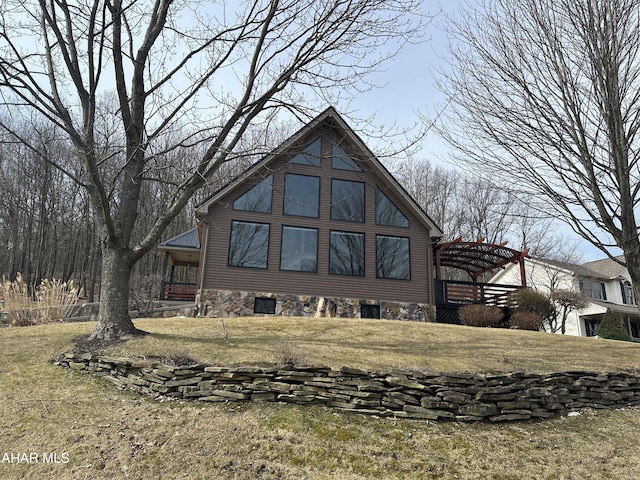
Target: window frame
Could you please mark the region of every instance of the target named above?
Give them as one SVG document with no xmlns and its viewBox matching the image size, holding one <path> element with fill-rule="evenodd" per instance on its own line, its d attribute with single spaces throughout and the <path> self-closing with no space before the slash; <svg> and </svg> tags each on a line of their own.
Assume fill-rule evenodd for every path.
<svg viewBox="0 0 640 480">
<path fill-rule="evenodd" d="M 275 315 L 277 307 L 277 299 L 274 297 L 254 297 L 254 306 L 253 310 L 254 314 L 265 315 Z M 269 308 L 260 308 L 265 306 Z"/>
<path fill-rule="evenodd" d="M 321 180 L 320 176 L 314 175 L 310 175 L 295 173 L 285 173 L 284 184 L 283 207 L 282 211 L 283 215 L 290 216 L 294 216 L 306 218 L 320 218 L 320 207 L 321 185 Z M 292 180 L 295 177 L 304 177 L 318 180 L 317 181 L 317 203 L 315 206 L 315 215 L 307 215 L 299 213 L 289 213 L 285 210 L 287 210 L 288 193 L 289 187 L 288 181 L 291 177 Z"/>
<path fill-rule="evenodd" d="M 306 227 L 295 225 L 282 225 L 281 231 L 280 252 L 280 270 L 288 272 L 316 273 L 318 272 L 319 248 L 319 229 L 314 227 Z M 285 244 L 284 237 L 285 239 L 285 229 L 293 229 L 310 231 L 315 232 L 315 270 L 309 270 L 299 269 L 285 268 L 283 266 L 283 261 L 284 255 L 283 255 Z"/>
<path fill-rule="evenodd" d="M 288 163 L 295 165 L 301 165 L 315 167 L 320 167 L 322 160 L 322 144 L 321 137 L 319 137 L 309 143 L 304 149 L 299 152 L 295 154 L 289 159 Z M 315 150 L 315 144 L 318 143 L 317 152 L 317 156 Z M 295 159 L 301 156 L 301 160 L 297 161 Z M 313 150 L 309 151 L 311 146 L 314 146 Z M 310 157 L 313 161 L 309 161 Z"/>
<path fill-rule="evenodd" d="M 331 229 L 329 232 L 329 256 L 328 260 L 329 275 L 351 276 L 356 277 L 366 277 L 366 237 L 365 233 Z M 350 273 L 334 272 L 332 271 L 333 261 L 333 242 L 334 234 L 339 235 L 356 235 L 362 239 L 362 246 L 361 267 L 362 273 Z"/>
<path fill-rule="evenodd" d="M 270 173 L 259 182 L 252 186 L 247 190 L 243 193 L 234 199 L 232 203 L 232 209 L 235 211 L 240 211 L 256 213 L 262 213 L 271 214 L 273 209 L 273 173 Z M 255 189 L 261 186 L 264 182 L 269 182 L 269 205 L 268 210 L 260 210 L 245 208 L 238 208 L 236 205 L 237 202 L 248 194 Z"/>
<path fill-rule="evenodd" d="M 235 268 L 248 268 L 264 270 L 268 270 L 269 264 L 270 238 L 270 231 L 271 225 L 270 223 L 249 221 L 245 220 L 231 220 L 231 225 L 229 235 L 228 249 L 227 262 L 227 266 Z M 264 266 L 256 266 L 233 264 L 231 254 L 232 242 L 234 234 L 234 225 L 238 224 L 252 225 L 266 227 L 266 249 L 264 262 Z M 247 249 L 251 248 L 252 243 L 247 247 Z"/>
<path fill-rule="evenodd" d="M 334 221 L 342 221 L 354 223 L 366 223 L 366 183 L 363 181 L 352 180 L 340 178 L 331 178 L 330 207 L 330 219 Z M 334 204 L 344 202 L 346 197 L 344 197 L 337 202 L 334 201 L 334 182 L 339 182 L 359 185 L 362 190 L 362 201 L 361 220 L 356 219 L 334 218 Z"/>
<path fill-rule="evenodd" d="M 389 197 L 386 193 L 384 193 L 380 187 L 376 186 L 375 191 L 375 221 L 376 225 L 385 226 L 397 227 L 402 228 L 410 228 L 410 222 L 409 218 L 405 215 Z M 402 217 L 406 221 L 406 225 L 402 224 L 386 223 L 379 221 L 379 198 L 383 199 L 391 205 Z"/>
<path fill-rule="evenodd" d="M 625 280 L 620 282 L 622 298 L 622 303 L 625 305 L 636 305 L 636 302 L 634 294 L 633 287 L 630 281 Z"/>
<path fill-rule="evenodd" d="M 375 245 L 376 255 L 376 278 L 382 279 L 397 280 L 410 281 L 411 279 L 412 268 L 411 267 L 411 244 L 410 237 L 406 236 L 402 236 L 382 234 L 376 234 L 376 241 Z M 397 240 L 405 240 L 407 243 L 406 249 L 407 251 L 407 259 L 408 275 L 407 277 L 391 276 L 384 276 L 380 275 L 379 258 L 379 240 L 383 238 Z"/>
<path fill-rule="evenodd" d="M 332 141 L 331 154 L 331 165 L 332 169 L 336 170 L 354 172 L 362 173 L 364 172 L 356 160 L 354 160 L 335 140 Z M 347 167 L 341 167 L 336 164 L 336 159 L 340 160 Z M 338 151 L 339 155 L 336 155 L 336 148 Z M 345 162 L 344 158 L 349 159 Z M 354 163 L 351 166 L 349 162 Z"/>
<path fill-rule="evenodd" d="M 607 301 L 606 291 L 606 287 L 603 281 L 594 280 L 585 278 L 579 280 L 579 290 L 584 296 L 593 300 Z M 595 296 L 594 292 L 599 291 L 599 296 Z M 598 285 L 598 288 L 594 288 L 595 285 Z"/>
</svg>

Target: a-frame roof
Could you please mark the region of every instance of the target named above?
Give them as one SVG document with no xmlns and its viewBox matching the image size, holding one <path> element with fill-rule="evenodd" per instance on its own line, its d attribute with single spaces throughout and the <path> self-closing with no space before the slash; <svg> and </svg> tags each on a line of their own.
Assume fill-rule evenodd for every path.
<svg viewBox="0 0 640 480">
<path fill-rule="evenodd" d="M 385 186 L 393 191 L 403 203 L 405 207 L 411 211 L 425 228 L 429 230 L 431 237 L 440 237 L 444 234 L 441 229 L 417 203 L 411 196 L 399 183 L 337 112 L 334 107 L 329 107 L 290 137 L 278 147 L 214 193 L 196 208 L 196 214 L 198 218 L 202 218 L 208 213 L 209 207 L 226 196 L 241 185 L 246 180 L 266 168 L 282 154 L 291 150 L 299 144 L 302 138 L 309 136 L 315 130 L 319 131 L 327 124 L 352 146 L 367 163 L 375 174 L 384 182 Z"/>
</svg>

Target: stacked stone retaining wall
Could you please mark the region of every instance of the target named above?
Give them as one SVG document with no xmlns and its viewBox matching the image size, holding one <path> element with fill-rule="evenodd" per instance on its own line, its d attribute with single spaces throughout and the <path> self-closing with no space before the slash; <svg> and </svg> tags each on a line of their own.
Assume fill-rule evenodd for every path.
<svg viewBox="0 0 640 480">
<path fill-rule="evenodd" d="M 147 394 L 207 402 L 263 401 L 332 407 L 343 411 L 404 418 L 495 422 L 547 418 L 583 408 L 608 409 L 640 405 L 640 376 L 623 373 L 565 372 L 544 375 L 521 373 L 491 375 L 473 374 L 429 374 L 413 371 L 368 372 L 347 367 L 332 369 L 327 367 L 299 366 L 262 367 L 254 366 L 225 367 L 204 365 L 172 366 L 149 360 L 79 354 L 67 354 L 55 364 L 98 375 L 122 388 L 132 389 Z"/>
</svg>

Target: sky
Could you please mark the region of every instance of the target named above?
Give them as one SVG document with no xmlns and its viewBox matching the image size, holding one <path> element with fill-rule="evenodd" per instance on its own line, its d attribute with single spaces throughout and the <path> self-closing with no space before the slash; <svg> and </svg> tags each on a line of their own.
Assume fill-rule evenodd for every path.
<svg viewBox="0 0 640 480">
<path fill-rule="evenodd" d="M 374 115 L 374 124 L 384 128 L 390 128 L 395 125 L 399 128 L 410 128 L 421 121 L 421 117 L 433 118 L 443 109 L 444 97 L 436 88 L 437 72 L 442 68 L 446 68 L 446 61 L 448 42 L 446 33 L 441 28 L 447 17 L 459 16 L 460 0 L 450 0 L 445 2 L 425 1 L 425 10 L 431 13 L 441 12 L 434 19 L 428 29 L 424 43 L 406 46 L 401 53 L 388 64 L 386 71 L 376 75 L 373 80 L 382 87 L 360 95 L 352 105 L 357 109 L 355 113 L 364 118 Z M 422 142 L 419 149 L 413 156 L 417 159 L 423 159 L 450 168 L 457 168 L 450 159 L 453 149 L 431 129 Z M 578 236 L 566 224 L 558 223 L 558 233 L 568 242 L 577 244 L 585 262 L 605 258 L 604 253 Z M 376 140 L 370 138 L 368 146 L 377 154 Z"/>
</svg>

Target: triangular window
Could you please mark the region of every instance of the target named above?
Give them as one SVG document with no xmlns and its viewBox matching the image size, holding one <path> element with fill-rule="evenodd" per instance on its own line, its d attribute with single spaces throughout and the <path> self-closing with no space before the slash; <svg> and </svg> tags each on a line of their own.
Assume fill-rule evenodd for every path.
<svg viewBox="0 0 640 480">
<path fill-rule="evenodd" d="M 376 224 L 381 225 L 404 227 L 409 227 L 409 220 L 387 196 L 380 189 L 376 188 Z"/>
<path fill-rule="evenodd" d="M 332 168 L 336 169 L 353 171 L 362 172 L 362 169 L 358 165 L 341 147 L 334 143 L 333 142 L 332 151 Z"/>
<path fill-rule="evenodd" d="M 308 165 L 320 167 L 321 163 L 321 142 L 320 137 L 306 147 L 304 151 L 294 156 L 289 162 L 290 163 Z"/>
<path fill-rule="evenodd" d="M 265 213 L 271 213 L 272 197 L 272 185 L 273 175 L 269 174 L 266 178 L 238 197 L 233 203 L 233 209 L 238 210 Z"/>
</svg>

